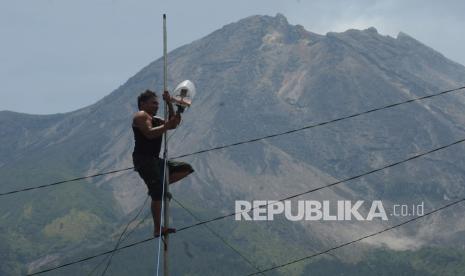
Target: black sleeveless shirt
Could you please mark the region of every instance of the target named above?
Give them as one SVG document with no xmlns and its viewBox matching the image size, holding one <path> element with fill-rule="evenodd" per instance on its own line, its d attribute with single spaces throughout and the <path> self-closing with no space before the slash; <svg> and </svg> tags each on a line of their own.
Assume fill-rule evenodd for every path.
<svg viewBox="0 0 465 276">
<path fill-rule="evenodd" d="M 143 134 L 138 128 L 133 125 L 132 127 L 134 134 L 135 144 L 133 154 L 138 155 L 142 155 L 155 157 L 159 157 L 162 141 L 162 135 L 154 139 L 150 139 L 146 138 Z M 159 126 L 160 124 L 158 120 L 152 117 L 152 126 L 155 127 Z"/>
</svg>

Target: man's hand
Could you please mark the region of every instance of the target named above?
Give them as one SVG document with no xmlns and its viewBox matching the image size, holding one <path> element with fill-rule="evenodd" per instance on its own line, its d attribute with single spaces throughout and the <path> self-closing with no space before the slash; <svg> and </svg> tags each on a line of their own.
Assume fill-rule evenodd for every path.
<svg viewBox="0 0 465 276">
<path fill-rule="evenodd" d="M 164 91 L 163 96 L 163 100 L 166 102 L 171 102 L 171 97 L 168 91 Z"/>
<path fill-rule="evenodd" d="M 164 101 L 167 103 L 169 115 L 169 118 L 171 118 L 176 115 L 175 114 L 172 103 L 172 98 L 169 93 L 168 91 L 164 91 L 163 96 Z"/>
<path fill-rule="evenodd" d="M 165 124 L 166 129 L 175 129 L 179 124 L 181 120 L 181 118 L 180 114 L 176 114 L 176 115 L 170 118 Z"/>
</svg>

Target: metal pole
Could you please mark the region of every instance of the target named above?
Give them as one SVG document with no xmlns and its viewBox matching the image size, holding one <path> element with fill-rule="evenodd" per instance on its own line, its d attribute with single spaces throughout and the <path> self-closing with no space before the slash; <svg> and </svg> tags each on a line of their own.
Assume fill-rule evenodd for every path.
<svg viewBox="0 0 465 276">
<path fill-rule="evenodd" d="M 167 165 L 168 155 L 167 134 L 167 130 L 164 134 L 164 146 L 165 172 L 164 183 L 163 183 L 165 191 L 164 202 L 164 223 L 165 229 L 169 229 L 169 201 L 168 197 L 169 193 L 169 168 Z M 163 29 L 164 51 L 164 91 L 167 91 L 167 42 L 166 19 L 166 14 L 163 14 Z M 169 235 L 167 232 L 164 237 L 165 241 L 164 248 L 164 276 L 169 276 L 168 261 L 168 253 Z M 167 122 L 169 118 L 168 109 L 168 104 L 166 101 L 164 110 L 165 114 L 165 122 Z"/>
</svg>

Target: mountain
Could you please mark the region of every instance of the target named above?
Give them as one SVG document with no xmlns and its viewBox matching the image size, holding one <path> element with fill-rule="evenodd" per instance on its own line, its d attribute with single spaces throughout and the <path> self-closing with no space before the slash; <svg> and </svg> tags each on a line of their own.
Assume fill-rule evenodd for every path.
<svg viewBox="0 0 465 276">
<path fill-rule="evenodd" d="M 283 131 L 462 86 L 465 82 L 465 68 L 404 33 L 395 38 L 381 35 L 373 28 L 320 35 L 289 24 L 283 15 L 272 16 L 252 16 L 225 26 L 207 36 L 170 52 L 168 58 L 168 81 L 171 88 L 187 78 L 195 83 L 198 93 L 193 106 L 185 115 L 181 126 L 170 139 L 170 157 Z M 371 170 L 465 137 L 465 98 L 461 92 L 455 92 L 307 130 L 227 149 L 190 156 L 182 159 L 192 164 L 196 172 L 172 188 L 173 194 L 204 220 L 232 212 L 235 200 L 275 200 Z M 132 166 L 131 157 L 133 141 L 130 125 L 138 94 L 148 88 L 161 91 L 163 76 L 163 60 L 159 59 L 151 63 L 106 97 L 92 105 L 69 113 L 39 116 L 0 111 L 0 162 L 1 192 Z M 118 234 L 137 211 L 146 196 L 145 187 L 135 172 L 124 172 L 3 197 L 0 203 L 1 246 L 0 253 L 5 262 L 1 269 L 4 274 L 31 272 L 112 248 Z M 381 200 L 390 213 L 394 204 L 417 205 L 424 202 L 425 212 L 464 196 L 465 165 L 463 145 L 456 146 L 328 189 L 297 198 L 303 200 L 362 200 L 366 201 Z M 210 225 L 261 268 L 283 263 L 357 238 L 406 219 L 390 217 L 389 221 L 315 221 L 291 222 L 281 218 L 271 222 L 238 222 L 228 218 Z M 405 254 L 404 273 L 417 271 L 419 260 L 429 262 L 422 250 L 438 251 L 438 256 L 449 256 L 448 250 L 463 257 L 465 221 L 461 214 L 463 207 L 457 206 L 398 229 L 333 252 L 337 259 L 327 256 L 315 263 L 303 262 L 273 272 L 269 275 L 300 275 L 317 268 L 338 264 L 349 269 L 370 259 L 378 267 L 377 256 Z M 173 239 L 174 275 L 244 275 L 255 270 L 201 227 L 177 234 Z M 154 245 L 149 244 L 119 253 L 112 264 L 111 275 L 143 274 L 153 267 Z M 173 202 L 173 224 L 180 226 L 196 222 Z M 58 274 L 81 275 L 91 270 L 98 260 L 60 270 Z M 150 223 L 144 223 L 132 239 L 147 237 L 150 232 Z M 384 250 L 371 259 L 367 257 L 374 250 Z M 148 258 L 140 258 L 141 251 Z"/>
</svg>

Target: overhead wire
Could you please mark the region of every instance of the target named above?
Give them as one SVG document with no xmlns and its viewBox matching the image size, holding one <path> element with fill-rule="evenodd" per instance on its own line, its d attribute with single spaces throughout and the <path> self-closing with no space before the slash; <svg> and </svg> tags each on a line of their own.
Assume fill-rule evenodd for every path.
<svg viewBox="0 0 465 276">
<path fill-rule="evenodd" d="M 359 178 L 396 166 L 435 152 L 442 150 L 461 143 L 465 142 L 465 138 L 453 142 L 422 153 L 416 154 L 412 156 L 407 158 L 363 173 L 350 177 L 325 185 L 315 188 L 299 193 L 259 206 L 253 207 L 247 211 L 250 211 L 259 207 L 262 208 L 278 201 L 282 202 L 283 201 L 298 197 L 299 196 L 334 186 L 345 182 Z M 245 213 L 245 211 L 241 211 L 239 212 L 235 212 L 225 215 L 220 216 L 189 225 L 181 228 L 177 230 L 177 233 L 192 228 L 209 223 L 227 218 L 233 216 L 237 214 Z M 43 270 L 29 275 L 35 275 L 46 272 L 50 271 L 94 258 L 111 253 L 112 251 L 108 251 L 99 254 L 88 257 L 52 268 Z M 149 238 L 144 240 L 130 244 L 120 248 L 119 250 L 130 247 L 153 240 L 155 238 Z"/>
<path fill-rule="evenodd" d="M 70 179 L 62 180 L 55 182 L 38 186 L 25 188 L 17 190 L 6 192 L 0 193 L 0 197 L 3 196 L 19 193 L 33 190 L 45 188 L 53 186 L 77 181 L 95 177 L 102 176 L 110 174 L 132 170 L 135 168 L 133 167 L 129 167 L 121 169 L 115 170 L 93 174 Z M 174 134 L 178 129 L 175 129 L 172 134 L 168 137 L 168 142 Z"/>
<path fill-rule="evenodd" d="M 443 91 L 433 94 L 391 104 L 346 116 L 333 119 L 286 131 L 264 136 L 215 147 L 197 151 L 173 157 L 172 159 L 177 159 L 213 151 L 224 149 L 258 141 L 293 133 L 317 127 L 340 121 L 356 117 L 370 113 L 394 107 L 413 102 L 435 97 L 457 91 L 464 89 L 465 85 L 457 88 Z M 2 196 L 38 189 L 44 188 L 52 186 L 99 176 L 130 170 L 134 169 L 134 166 L 122 169 L 90 175 L 72 179 L 64 180 L 39 186 L 26 188 L 2 193 L 0 193 L 0 197 Z"/>
<path fill-rule="evenodd" d="M 280 202 L 298 197 L 307 194 L 311 193 L 327 188 L 338 185 L 342 183 L 346 182 L 366 176 L 383 170 L 399 165 L 432 153 L 442 150 L 461 143 L 465 142 L 465 137 L 449 144 L 441 146 L 425 152 L 417 154 L 403 160 L 388 164 L 379 168 L 368 171 L 354 176 L 350 177 L 325 185 L 315 188 L 299 193 L 274 201 L 267 203 L 263 205 L 252 207 L 247 211 L 251 211 L 257 208 L 262 208 L 275 203 L 276 202 Z M 235 212 L 207 220 L 179 229 L 178 232 L 184 230 L 204 224 L 219 220 L 239 214 L 246 212 L 242 211 L 240 212 Z"/>
<path fill-rule="evenodd" d="M 376 232 L 363 236 L 359 238 L 339 245 L 314 254 L 297 259 L 283 264 L 274 266 L 248 275 L 247 276 L 257 275 L 257 274 L 271 271 L 280 268 L 294 264 L 302 261 L 311 259 L 334 250 L 350 245 L 363 240 L 383 233 L 399 227 L 409 223 L 415 221 L 433 214 L 452 206 L 456 205 L 464 201 L 465 201 L 465 198 L 463 198 L 458 200 L 451 203 L 445 205 L 441 207 L 425 213 L 423 215 L 412 218 L 403 222 Z"/>
<path fill-rule="evenodd" d="M 134 167 L 129 167 L 127 168 L 119 169 L 106 172 L 103 172 L 95 174 L 79 177 L 60 181 L 42 185 L 33 187 L 30 187 L 22 189 L 12 191 L 1 193 L 0 192 L 0 196 L 4 196 L 13 194 L 32 190 L 45 188 L 49 187 L 66 183 L 73 182 L 90 178 L 92 178 L 105 175 L 126 171 L 134 169 Z"/>
<path fill-rule="evenodd" d="M 453 206 L 461 202 L 465 201 L 465 198 L 463 198 L 441 207 L 425 213 L 422 215 L 393 226 L 360 238 L 331 248 L 309 256 L 292 261 L 293 263 L 298 262 L 302 260 L 311 258 L 322 255 L 334 250 L 373 236 L 377 235 L 395 228 L 399 227 L 408 223 L 430 215 L 437 212 Z M 84 262 L 91 259 L 110 254 L 114 251 L 117 251 L 136 246 L 150 241 L 154 239 L 153 237 L 146 239 L 123 246 L 116 250 L 111 250 L 81 259 L 55 267 L 33 273 L 26 275 L 36 275 L 52 271 L 68 266 L 79 263 Z M 272 270 L 272 268 L 268 268 L 268 270 Z M 267 271 L 259 271 L 263 273 Z M 176 231 L 180 233 L 180 230 Z M 285 264 L 279 265 L 284 266 Z"/>
<path fill-rule="evenodd" d="M 148 200 L 149 196 L 147 195 L 144 201 L 136 215 L 127 223 L 124 229 L 120 235 L 114 249 L 117 249 L 121 242 L 122 242 L 122 238 L 123 236 L 126 232 L 128 228 L 140 215 L 145 207 L 146 204 Z M 103 276 L 104 275 L 111 264 L 112 259 L 116 251 L 114 251 L 109 257 L 106 265 L 101 275 Z M 100 264 L 96 267 L 97 268 Z"/>
<path fill-rule="evenodd" d="M 149 211 L 132 229 L 128 232 L 126 236 L 122 239 L 120 244 L 121 244 L 126 241 L 139 226 L 144 223 L 144 222 L 151 214 L 151 212 Z M 105 258 L 97 265 L 99 266 L 106 260 L 109 258 Z M 115 247 L 114 250 L 116 250 L 111 253 L 112 254 L 118 251 L 117 249 L 119 249 L 119 245 L 118 247 Z M 94 270 L 90 273 L 93 273 L 96 269 L 95 267 Z"/>
<path fill-rule="evenodd" d="M 133 165 L 132 167 L 130 167 L 104 172 L 94 174 L 80 177 L 63 180 L 42 185 L 38 186 L 25 188 L 11 191 L 7 192 L 0 193 L 0 197 L 12 194 L 28 191 L 32 190 L 45 188 L 53 186 L 81 180 L 112 174 L 125 171 L 132 170 L 134 169 Z M 170 140 L 177 130 L 177 127 L 173 132 L 168 138 L 168 142 Z"/>
<path fill-rule="evenodd" d="M 257 271 L 257 273 L 261 269 L 256 265 L 243 254 L 233 246 L 224 238 L 215 231 L 210 227 L 208 225 L 204 225 L 204 227 L 221 241 L 228 247 L 241 257 L 241 258 Z M 200 222 L 202 220 L 197 216 L 190 210 L 180 202 L 173 196 L 172 199 L 183 209 L 189 214 L 196 220 Z M 260 273 L 261 275 L 265 275 L 264 273 Z"/>
<path fill-rule="evenodd" d="M 202 220 L 193 214 L 191 210 L 190 212 L 186 207 L 184 207 L 178 202 L 177 202 L 185 211 L 191 214 L 191 216 L 195 218 L 198 222 L 202 222 Z M 240 255 L 240 252 L 237 252 L 233 247 L 228 244 L 224 243 L 233 250 Z M 326 254 L 332 257 L 337 259 L 338 257 L 335 255 L 330 253 Z M 205 224 L 204 225 L 205 227 L 212 232 L 214 231 L 214 230 L 207 226 L 209 225 Z M 253 263 L 248 263 L 253 266 L 258 270 L 259 270 L 257 266 L 252 264 Z M 219 237 L 217 237 L 221 240 L 223 238 Z M 203 182 L 205 181 L 200 180 Z M 183 230 L 185 230 L 184 228 Z M 244 256 L 243 258 L 245 258 Z M 174 197 L 173 198 L 174 200 Z"/>
<path fill-rule="evenodd" d="M 260 137 L 242 141 L 224 145 L 215 147 L 177 156 L 172 158 L 175 159 L 195 155 L 212 151 L 234 147 L 239 145 L 251 143 L 267 139 L 289 134 L 317 127 L 336 122 L 356 117 L 381 110 L 390 108 L 409 103 L 426 99 L 449 93 L 460 90 L 465 88 L 465 86 L 457 88 L 440 92 L 435 94 L 419 97 L 405 101 L 402 101 L 397 103 L 391 104 L 361 112 L 346 116 L 341 117 L 334 119 L 325 121 L 294 129 Z"/>
</svg>

